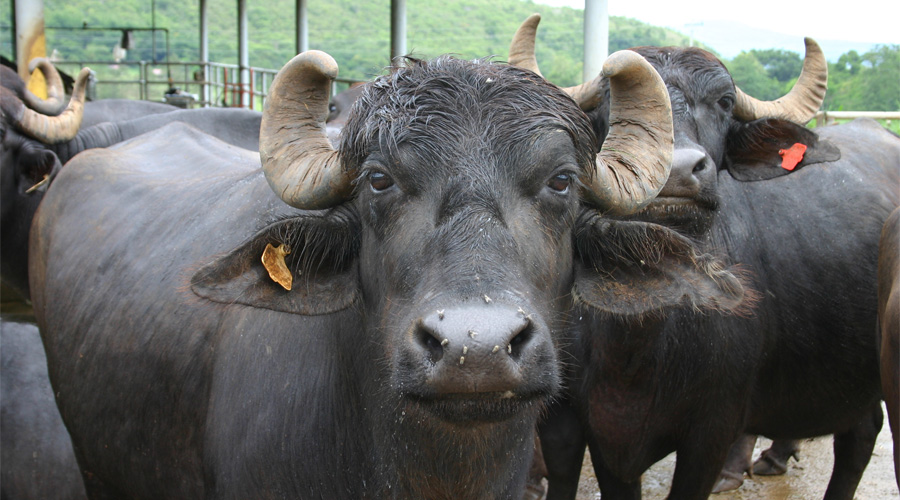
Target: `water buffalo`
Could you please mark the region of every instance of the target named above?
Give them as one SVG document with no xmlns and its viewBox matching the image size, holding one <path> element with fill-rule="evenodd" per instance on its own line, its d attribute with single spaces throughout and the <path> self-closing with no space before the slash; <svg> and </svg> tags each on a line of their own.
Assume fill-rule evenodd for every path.
<svg viewBox="0 0 900 500">
<path fill-rule="evenodd" d="M 77 154 L 85 150 L 110 146 L 150 131 L 156 130 L 172 122 L 181 122 L 192 126 L 227 143 L 253 151 L 258 151 L 259 139 L 259 129 L 262 116 L 261 112 L 240 108 L 202 108 L 198 109 L 181 109 L 165 113 L 161 113 L 120 121 L 103 122 L 91 127 L 81 129 L 72 140 L 54 145 L 50 148 L 56 153 L 63 165 Z"/>
<path fill-rule="evenodd" d="M 890 427 L 893 435 L 895 477 L 900 487 L 900 209 L 896 209 L 890 216 L 884 226 L 880 239 L 878 267 L 878 306 L 879 330 L 881 338 L 880 349 L 880 362 L 882 386 L 888 414 Z"/>
<path fill-rule="evenodd" d="M 27 301 L 29 297 L 27 274 L 27 242 L 32 219 L 46 188 L 42 181 L 49 181 L 70 158 L 87 149 L 106 147 L 156 129 L 174 121 L 187 123 L 231 144 L 257 151 L 261 113 L 248 110 L 215 108 L 177 111 L 146 116 L 123 121 L 109 121 L 87 128 L 81 127 L 83 115 L 87 106 L 84 102 L 84 90 L 90 70 L 86 68 L 78 75 L 70 103 L 59 97 L 62 93 L 61 79 L 53 66 L 46 59 L 34 59 L 32 69 L 39 66 L 48 78 L 48 99 L 43 101 L 29 92 L 16 73 L 3 66 L 3 111 L 0 136 L 0 155 L 2 159 L 0 187 L 2 203 L 2 218 L 0 222 L 0 278 L 3 284 L 3 297 L 9 300 L 8 294 Z"/>
<path fill-rule="evenodd" d="M 103 122 L 117 122 L 130 120 L 154 114 L 173 112 L 182 109 L 166 103 L 140 100 L 122 99 L 101 99 L 86 102 L 82 120 L 82 128 L 88 128 Z"/>
<path fill-rule="evenodd" d="M 611 130 L 599 155 L 589 120 L 565 93 L 528 71 L 484 60 L 462 61 L 446 56 L 429 62 L 410 59 L 365 88 L 335 150 L 326 137 L 327 93 L 338 67 L 328 55 L 314 50 L 295 57 L 276 77 L 263 115 L 258 156 L 177 123 L 109 148 L 86 151 L 70 161 L 46 194 L 31 231 L 30 279 L 35 312 L 47 350 L 50 377 L 91 497 L 174 498 L 520 498 L 531 457 L 537 415 L 561 385 L 560 338 L 573 323 L 571 287 L 580 269 L 575 258 L 621 266 L 615 277 L 588 271 L 596 296 L 633 286 L 633 300 L 680 301 L 685 295 L 731 293 L 739 286 L 733 276 L 693 254 L 691 242 L 666 229 L 606 220 L 601 211 L 628 213 L 642 208 L 664 184 L 671 158 L 671 109 L 659 76 L 635 53 L 614 54 L 603 69 L 613 83 Z M 666 277 L 686 276 L 674 284 L 659 279 L 653 254 L 681 264 Z"/>
<path fill-rule="evenodd" d="M 0 367 L 0 444 L 0 497 L 7 499 L 34 499 L 51 498 L 65 500 L 85 498 L 85 491 L 72 448 L 72 443 L 58 412 L 47 374 L 47 364 L 38 328 L 31 323 L 5 320 L 0 321 L 0 337 L 2 360 Z"/>
<path fill-rule="evenodd" d="M 756 291 L 755 308 L 728 315 L 703 313 L 688 307 L 663 308 L 625 317 L 610 315 L 601 303 L 585 298 L 581 335 L 575 342 L 576 363 L 569 403 L 553 409 L 540 435 L 550 477 L 549 498 L 574 498 L 585 442 L 589 447 L 603 498 L 640 498 L 640 473 L 670 452 L 677 451 L 677 463 L 669 498 L 707 499 L 732 443 L 744 432 L 788 440 L 835 433 L 835 467 L 825 498 L 850 500 L 873 449 L 882 418 L 875 340 L 875 280 L 878 236 L 885 218 L 900 202 L 900 140 L 870 119 L 812 131 L 802 126 L 817 110 L 825 93 L 826 63 L 817 45 L 807 39 L 807 57 L 798 83 L 789 94 L 774 102 L 759 102 L 737 89 L 725 67 L 712 54 L 696 48 L 646 47 L 631 49 L 646 58 L 666 81 L 673 108 L 675 147 L 672 174 L 658 197 L 630 219 L 670 226 L 697 240 L 705 250 L 743 268 L 751 289 Z M 535 68 L 533 46 L 536 19 L 530 19 L 513 43 L 531 45 L 510 62 Z M 609 122 L 606 100 L 589 111 L 601 138 Z M 601 78 L 590 84 L 605 91 L 606 82 Z"/>
<path fill-rule="evenodd" d="M 33 73 L 36 69 L 40 69 L 46 83 L 47 98 L 43 99 L 37 96 L 30 91 L 25 83 L 14 69 L 5 65 L 0 65 L 0 85 L 14 95 L 28 108 L 40 114 L 51 116 L 56 116 L 63 112 L 67 105 L 62 77 L 47 58 L 34 58 L 29 65 L 29 71 Z"/>
<path fill-rule="evenodd" d="M 84 102 L 84 92 L 89 70 L 85 69 L 78 76 L 71 99 L 67 102 L 61 98 L 62 86 L 58 73 L 46 60 L 39 59 L 32 62 L 32 69 L 40 66 L 48 81 L 48 98 L 45 103 L 26 90 L 22 81 L 15 72 L 4 66 L 0 67 L 3 84 L 0 88 L 0 205 L 0 275 L 5 290 L 9 290 L 27 299 L 27 245 L 30 222 L 43 194 L 33 188 L 43 179 L 51 177 L 61 166 L 60 161 L 47 145 L 71 140 L 79 130 Z"/>
<path fill-rule="evenodd" d="M 226 142 L 247 149 L 257 151 L 261 113 L 252 110 L 229 108 L 206 108 L 194 110 L 183 110 L 161 103 L 110 99 L 91 102 L 83 102 L 83 91 L 90 69 L 84 69 L 75 88 L 75 108 L 69 112 L 71 124 L 51 139 L 22 127 L 32 126 L 49 127 L 44 121 L 57 122 L 60 118 L 45 118 L 18 123 L 4 117 L 2 138 L 3 172 L 2 198 L 3 202 L 3 249 L 2 277 L 5 288 L 24 298 L 28 299 L 27 270 L 27 232 L 44 190 L 30 192 L 30 188 L 47 176 L 52 179 L 53 174 L 72 157 L 87 149 L 106 147 L 156 129 L 175 121 L 186 123 Z M 31 93 L 15 72 L 4 66 L 1 70 L 5 101 L 11 106 L 49 117 L 60 114 L 66 105 L 60 76 L 49 61 L 39 58 L 32 61 L 32 70 L 39 66 L 48 79 L 48 99 L 42 100 Z M 337 141 L 351 106 L 361 92 L 362 85 L 337 94 L 332 100 L 327 124 L 328 136 Z"/>
</svg>

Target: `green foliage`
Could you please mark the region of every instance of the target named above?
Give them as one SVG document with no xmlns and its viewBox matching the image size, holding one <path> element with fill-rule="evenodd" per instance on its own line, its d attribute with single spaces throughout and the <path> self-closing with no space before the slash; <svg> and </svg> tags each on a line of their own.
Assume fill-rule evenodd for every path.
<svg viewBox="0 0 900 500">
<path fill-rule="evenodd" d="M 544 75 L 559 85 L 580 84 L 583 53 L 583 11 L 569 8 L 556 8 L 536 4 L 529 0 L 459 0 L 450 3 L 437 0 L 420 0 L 407 5 L 408 49 L 414 56 L 426 58 L 445 53 L 471 58 L 493 56 L 501 61 L 507 57 L 509 42 L 518 25 L 530 14 L 539 12 L 543 20 L 538 33 L 537 54 Z M 343 78 L 370 79 L 390 63 L 390 0 L 356 1 L 308 2 L 310 48 L 326 51 L 337 60 Z M 82 26 L 97 28 L 152 27 L 151 2 L 144 0 L 44 0 L 45 26 L 74 29 L 47 29 L 48 52 L 56 49 L 64 60 L 111 60 L 113 48 L 122 37 L 121 30 L 83 31 Z M 150 31 L 134 31 L 135 48 L 129 51 L 124 62 L 166 60 L 166 37 L 169 43 L 169 60 L 185 62 L 199 61 L 199 0 L 155 0 L 155 26 L 168 30 L 157 34 L 155 54 Z M 278 69 L 296 53 L 294 0 L 272 0 L 264 2 L 248 2 L 249 36 L 249 58 L 252 66 Z M 237 8 L 235 0 L 208 0 L 209 52 L 211 61 L 236 64 L 238 60 Z M 687 45 L 688 37 L 670 30 L 652 26 L 632 19 L 613 17 L 610 22 L 610 51 L 641 45 Z M 10 26 L 11 0 L 0 0 L 0 53 L 11 58 Z"/>
<path fill-rule="evenodd" d="M 750 51 L 762 65 L 765 69 L 767 75 L 781 83 L 785 83 L 797 78 L 802 68 L 803 61 L 799 53 L 780 49 L 768 49 L 762 50 L 754 49 Z"/>
<path fill-rule="evenodd" d="M 861 55 L 853 50 L 841 56 L 836 63 L 829 63 L 828 89 L 823 107 L 827 111 L 900 111 L 900 45 L 883 45 Z M 757 98 L 771 100 L 779 97 L 790 90 L 800 73 L 802 62 L 800 54 L 782 50 L 751 50 L 740 54 L 726 64 L 736 84 L 745 92 Z"/>
<path fill-rule="evenodd" d="M 731 73 L 735 84 L 746 93 L 758 99 L 767 100 L 772 100 L 780 97 L 782 85 L 778 80 L 769 76 L 767 71 L 754 52 L 750 51 L 741 53 L 730 61 L 725 62 L 727 67 Z"/>
<path fill-rule="evenodd" d="M 829 87 L 824 109 L 834 111 L 840 110 L 857 111 L 900 111 L 900 45 L 882 45 L 860 56 L 854 50 L 840 57 L 837 64 L 829 64 Z"/>
<path fill-rule="evenodd" d="M 465 58 L 494 56 L 498 61 L 507 58 L 509 41 L 519 24 L 535 11 L 543 16 L 535 51 L 543 73 L 552 82 L 566 86 L 581 83 L 583 49 L 583 10 L 538 5 L 529 0 L 419 0 L 407 4 L 408 49 L 414 56 L 426 58 L 449 52 Z M 381 73 L 389 63 L 390 41 L 390 0 L 308 2 L 310 47 L 328 52 L 337 60 L 342 78 L 366 80 Z M 48 52 L 55 49 L 64 60 L 111 61 L 112 49 L 122 37 L 121 27 L 151 28 L 154 15 L 148 0 L 44 0 Z M 829 89 L 824 107 L 828 110 L 900 110 L 900 45 L 886 45 L 861 55 L 853 51 L 841 56 L 837 63 L 829 65 Z M 166 59 L 166 40 L 171 61 L 190 62 L 199 61 L 199 0 L 155 0 L 155 25 L 167 32 L 157 32 L 155 53 L 150 31 L 134 32 L 135 48 L 129 51 L 124 63 Z M 278 69 L 295 54 L 295 0 L 271 0 L 263 2 L 248 2 L 250 65 Z M 788 91 L 800 72 L 801 55 L 783 49 L 749 50 L 725 62 L 740 88 L 760 99 L 774 99 Z M 237 8 L 235 0 L 208 0 L 210 61 L 237 64 Z M 628 18 L 611 17 L 609 52 L 642 45 L 687 45 L 690 39 L 686 35 Z M 11 0 L 0 0 L 0 54 L 12 59 Z M 124 65 L 93 69 L 110 78 L 136 78 L 137 68 Z M 111 29 L 104 31 L 88 31 L 80 29 L 84 26 Z M 164 86 L 166 75 L 157 75 Z"/>
</svg>

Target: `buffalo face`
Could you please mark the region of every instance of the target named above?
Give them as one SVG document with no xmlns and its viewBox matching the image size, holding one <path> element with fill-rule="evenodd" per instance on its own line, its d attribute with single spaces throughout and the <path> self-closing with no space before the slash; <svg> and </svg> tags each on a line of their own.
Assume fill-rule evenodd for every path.
<svg viewBox="0 0 900 500">
<path fill-rule="evenodd" d="M 673 47 L 641 47 L 630 49 L 640 54 L 654 67 L 666 84 L 672 104 L 675 144 L 672 167 L 668 182 L 645 210 L 635 215 L 636 219 L 661 223 L 695 236 L 705 234 L 710 228 L 719 204 L 718 184 L 721 171 L 740 181 L 764 180 L 788 174 L 807 165 L 839 158 L 839 152 L 828 144 L 819 142 L 817 136 L 803 126 L 815 113 L 824 97 L 827 72 L 823 55 L 814 41 L 806 39 L 807 54 L 799 81 L 789 93 L 776 101 L 762 102 L 749 97 L 736 87 L 725 66 L 711 54 L 701 49 Z M 606 136 L 609 120 L 608 99 L 604 99 L 589 112 L 596 132 L 601 139 Z M 783 159 L 783 153 L 799 144 L 805 151 L 797 164 Z M 601 80 L 598 84 L 604 94 L 608 83 Z"/>
<path fill-rule="evenodd" d="M 559 389 L 558 337 L 571 306 L 574 265 L 573 233 L 581 196 L 588 190 L 611 211 L 637 210 L 665 183 L 671 142 L 668 98 L 652 68 L 632 53 L 614 59 L 608 73 L 621 75 L 622 88 L 641 94 L 643 115 L 626 106 L 617 108 L 625 125 L 610 132 L 611 151 L 593 154 L 594 139 L 586 116 L 564 92 L 528 71 L 487 61 L 461 61 L 446 56 L 430 62 L 412 60 L 365 87 L 343 132 L 338 150 L 332 147 L 323 129 L 328 110 L 327 90 L 338 69 L 328 54 L 313 51 L 296 56 L 276 77 L 262 121 L 259 150 L 264 173 L 272 189 L 287 205 L 315 211 L 269 228 L 234 254 L 234 265 L 212 265 L 195 276 L 194 291 L 221 303 L 234 301 L 302 314 L 323 314 L 352 306 L 360 309 L 365 327 L 365 358 L 376 363 L 379 398 L 393 402 L 392 413 L 437 415 L 440 422 L 498 421 L 524 412 L 534 418 L 541 401 Z M 248 270 L 262 276 L 259 263 L 249 269 L 241 258 L 260 254 L 269 243 L 288 261 L 274 274 L 302 276 L 293 291 L 285 279 L 272 277 L 291 292 L 286 294 L 270 279 L 261 284 L 245 277 Z M 663 147 L 651 154 L 628 147 L 632 123 L 645 124 Z"/>
<path fill-rule="evenodd" d="M 559 330 L 572 278 L 572 230 L 578 203 L 575 181 L 586 174 L 592 161 L 590 128 L 584 116 L 559 90 L 538 79 L 522 78 L 521 70 L 482 62 L 467 71 L 463 62 L 444 57 L 430 63 L 416 62 L 375 83 L 360 99 L 358 110 L 344 130 L 345 169 L 357 172 L 354 206 L 361 224 L 360 285 L 367 316 L 373 319 L 370 335 L 383 339 L 391 385 L 413 412 L 422 409 L 452 422 L 504 419 L 555 392 L 560 382 L 554 335 Z"/>
</svg>

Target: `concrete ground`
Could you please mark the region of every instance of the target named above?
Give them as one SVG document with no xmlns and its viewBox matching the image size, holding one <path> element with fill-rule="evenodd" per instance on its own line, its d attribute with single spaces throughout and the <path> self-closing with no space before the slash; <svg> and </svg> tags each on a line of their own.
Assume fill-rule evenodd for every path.
<svg viewBox="0 0 900 500">
<path fill-rule="evenodd" d="M 800 462 L 791 460 L 786 474 L 782 476 L 757 476 L 752 479 L 746 477 L 743 485 L 739 490 L 710 496 L 710 500 L 822 500 L 833 464 L 832 442 L 831 435 L 804 441 L 801 445 Z M 900 498 L 893 468 L 893 448 L 890 430 L 885 416 L 884 424 L 869 464 L 854 498 L 856 500 L 895 500 Z M 642 496 L 644 500 L 665 500 L 670 485 L 676 457 L 672 454 L 652 467 L 643 476 Z M 599 500 L 600 496 L 588 453 L 586 454 L 577 500 Z M 754 459 L 771 444 L 770 440 L 761 437 L 754 453 Z"/>
</svg>

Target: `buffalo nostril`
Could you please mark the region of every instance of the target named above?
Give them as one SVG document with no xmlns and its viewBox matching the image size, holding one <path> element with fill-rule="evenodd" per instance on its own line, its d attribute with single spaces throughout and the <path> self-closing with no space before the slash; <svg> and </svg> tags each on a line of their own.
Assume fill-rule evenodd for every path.
<svg viewBox="0 0 900 500">
<path fill-rule="evenodd" d="M 673 154 L 673 160 L 670 177 L 678 178 L 687 178 L 691 174 L 699 172 L 705 169 L 708 159 L 706 154 L 696 149 L 686 148 L 678 148 Z"/>
<path fill-rule="evenodd" d="M 531 322 L 529 320 L 510 341 L 507 348 L 510 356 L 517 360 L 520 358 L 522 352 L 523 352 L 534 336 L 534 328 Z"/>
<path fill-rule="evenodd" d="M 420 322 L 416 329 L 416 340 L 428 357 L 432 363 L 437 363 L 443 356 L 444 351 L 443 347 L 448 343 L 448 339 L 438 339 L 437 334 Z"/>
</svg>

